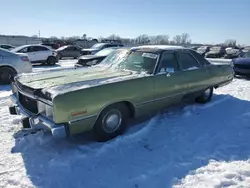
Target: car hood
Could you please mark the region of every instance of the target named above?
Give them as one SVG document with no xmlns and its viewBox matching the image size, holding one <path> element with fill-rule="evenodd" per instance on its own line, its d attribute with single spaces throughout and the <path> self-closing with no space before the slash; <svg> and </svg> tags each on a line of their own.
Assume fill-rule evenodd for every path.
<svg viewBox="0 0 250 188">
<path fill-rule="evenodd" d="M 233 62 L 233 64 L 250 64 L 250 58 L 236 58 L 232 60 Z"/>
<path fill-rule="evenodd" d="M 89 60 L 96 59 L 104 56 L 92 55 L 82 55 L 84 56 L 80 56 L 79 59 L 85 60 Z"/>
<path fill-rule="evenodd" d="M 94 51 L 98 51 L 98 49 L 89 48 L 87 49 L 83 49 L 80 51 L 88 51 L 93 52 Z"/>
<path fill-rule="evenodd" d="M 210 51 L 206 53 L 208 54 L 206 55 L 215 54 L 219 54 L 221 52 L 217 51 Z"/>
<path fill-rule="evenodd" d="M 65 70 L 36 73 L 26 74 L 17 77 L 16 80 L 23 85 L 33 89 L 41 90 L 43 94 L 49 93 L 52 98 L 58 94 L 66 93 L 72 91 L 91 87 L 104 84 L 116 82 L 129 79 L 137 78 L 139 75 L 131 71 L 117 70 L 105 67 L 95 66 L 94 67 L 86 68 L 69 69 Z"/>
</svg>

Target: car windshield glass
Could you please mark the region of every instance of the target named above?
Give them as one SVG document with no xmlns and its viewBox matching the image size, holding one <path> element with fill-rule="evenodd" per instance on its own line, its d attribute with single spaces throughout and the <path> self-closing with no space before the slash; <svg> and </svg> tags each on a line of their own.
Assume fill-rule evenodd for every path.
<svg viewBox="0 0 250 188">
<path fill-rule="evenodd" d="M 221 47 L 213 47 L 212 46 L 211 51 L 220 51 Z"/>
<path fill-rule="evenodd" d="M 116 49 L 111 48 L 107 48 L 105 49 L 104 49 L 95 54 L 95 55 L 100 56 L 107 56 Z"/>
<path fill-rule="evenodd" d="M 246 52 L 243 56 L 245 58 L 250 58 L 250 52 Z"/>
<path fill-rule="evenodd" d="M 99 64 L 100 66 L 104 65 L 108 65 L 112 68 L 120 70 L 128 70 L 133 71 L 139 73 L 143 73 L 152 74 L 156 64 L 158 56 L 158 54 L 149 52 L 135 51 L 128 51 L 124 50 L 116 53 L 114 52 L 106 58 Z"/>
<path fill-rule="evenodd" d="M 13 52 L 17 52 L 25 47 L 26 46 L 18 46 L 20 47 L 13 48 L 11 51 Z"/>
<path fill-rule="evenodd" d="M 200 47 L 196 50 L 199 51 L 203 51 L 207 49 L 207 47 L 205 45 L 204 47 Z"/>
<path fill-rule="evenodd" d="M 102 43 L 98 43 L 94 45 L 90 48 L 93 49 L 101 49 L 104 44 Z"/>
<path fill-rule="evenodd" d="M 63 50 L 69 46 L 63 46 L 57 49 L 58 50 Z"/>
</svg>

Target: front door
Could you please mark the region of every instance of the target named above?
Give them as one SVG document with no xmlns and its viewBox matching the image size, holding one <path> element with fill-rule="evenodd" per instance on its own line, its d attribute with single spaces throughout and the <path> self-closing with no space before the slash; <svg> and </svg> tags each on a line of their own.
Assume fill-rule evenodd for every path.
<svg viewBox="0 0 250 188">
<path fill-rule="evenodd" d="M 154 94 L 155 105 L 158 107 L 164 108 L 170 105 L 172 105 L 178 103 L 182 98 L 183 87 L 184 89 L 185 85 L 183 82 L 182 72 L 180 71 L 180 67 L 177 60 L 174 52 L 165 52 L 163 53 L 154 77 L 154 82 L 155 96 Z"/>
</svg>

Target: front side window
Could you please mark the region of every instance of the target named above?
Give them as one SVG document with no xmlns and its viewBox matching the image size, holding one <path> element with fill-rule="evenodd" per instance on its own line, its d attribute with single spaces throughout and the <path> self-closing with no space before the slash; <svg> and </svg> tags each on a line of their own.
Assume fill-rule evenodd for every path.
<svg viewBox="0 0 250 188">
<path fill-rule="evenodd" d="M 176 58 L 174 53 L 164 52 L 161 57 L 161 59 L 159 64 L 158 71 L 156 72 L 165 73 L 172 73 L 178 71 L 179 71 L 179 66 Z"/>
<path fill-rule="evenodd" d="M 176 53 L 179 55 L 177 55 L 179 63 L 180 63 L 182 70 L 192 70 L 200 68 L 201 66 L 197 61 L 191 54 L 183 52 Z"/>
<path fill-rule="evenodd" d="M 28 47 L 26 47 L 18 51 L 20 53 L 27 53 L 28 51 Z"/>
</svg>

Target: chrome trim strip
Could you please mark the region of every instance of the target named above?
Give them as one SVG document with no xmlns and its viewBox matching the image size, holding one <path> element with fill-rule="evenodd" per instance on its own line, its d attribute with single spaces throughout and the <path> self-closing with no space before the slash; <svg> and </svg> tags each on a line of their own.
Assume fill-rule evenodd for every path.
<svg viewBox="0 0 250 188">
<path fill-rule="evenodd" d="M 19 92 L 24 95 L 28 97 L 33 99 L 38 100 L 50 106 L 53 106 L 53 102 L 49 101 L 39 97 L 35 96 L 32 95 L 21 90 L 18 86 L 14 84 L 18 91 Z"/>
<path fill-rule="evenodd" d="M 145 101 L 136 105 L 136 107 L 142 106 L 147 104 L 150 103 L 156 102 L 162 100 L 169 98 L 175 97 L 176 96 L 181 95 L 184 93 L 179 93 L 177 94 L 176 94 L 169 96 L 159 98 L 150 100 L 149 101 Z"/>
<path fill-rule="evenodd" d="M 69 124 L 73 124 L 78 122 L 81 121 L 92 118 L 97 116 L 99 114 L 94 114 L 92 115 L 91 115 L 83 117 L 69 121 Z"/>
</svg>

